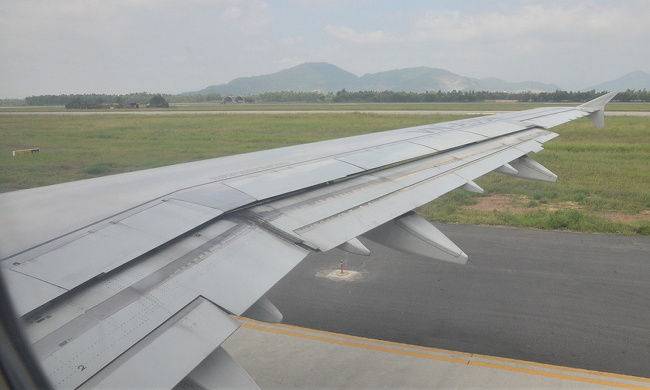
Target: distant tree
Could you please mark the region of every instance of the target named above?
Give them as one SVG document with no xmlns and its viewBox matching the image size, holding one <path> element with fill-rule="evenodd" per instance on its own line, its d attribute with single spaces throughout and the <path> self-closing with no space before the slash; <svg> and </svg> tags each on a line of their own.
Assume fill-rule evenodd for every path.
<svg viewBox="0 0 650 390">
<path fill-rule="evenodd" d="M 78 97 L 73 99 L 72 100 L 65 104 L 65 108 L 68 109 L 78 109 L 85 108 L 85 102 L 82 101 L 81 98 Z"/>
<path fill-rule="evenodd" d="M 0 106 L 24 106 L 27 104 L 26 103 L 25 99 L 0 99 Z"/>
<path fill-rule="evenodd" d="M 152 97 L 149 102 L 150 107 L 159 108 L 168 108 L 169 104 L 162 95 L 159 94 Z"/>
<path fill-rule="evenodd" d="M 96 102 L 92 102 L 85 98 L 78 96 L 74 96 L 69 102 L 65 104 L 65 109 L 96 109 L 101 108 L 101 104 Z"/>
</svg>

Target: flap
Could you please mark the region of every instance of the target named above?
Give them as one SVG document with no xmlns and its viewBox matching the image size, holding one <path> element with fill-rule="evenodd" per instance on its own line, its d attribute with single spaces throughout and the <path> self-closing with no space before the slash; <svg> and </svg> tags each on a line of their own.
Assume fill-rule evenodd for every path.
<svg viewBox="0 0 650 390">
<path fill-rule="evenodd" d="M 467 183 L 512 161 L 537 148 L 539 144 L 533 140 L 542 135 L 536 130 L 528 130 L 518 134 L 484 142 L 455 151 L 437 154 L 430 157 L 337 183 L 305 193 L 295 195 L 251 209 L 278 229 L 302 238 L 305 244 L 323 251 L 336 247 L 366 232 Z"/>
<path fill-rule="evenodd" d="M 10 267 L 10 271 L 22 274 L 58 288 L 48 289 L 49 293 L 38 296 L 26 295 L 16 296 L 16 306 L 21 315 L 60 295 L 61 293 L 76 287 L 100 274 L 108 272 L 138 257 L 223 213 L 219 210 L 197 204 L 173 200 L 161 202 L 136 214 L 106 224 L 95 230 L 90 230 L 83 236 L 70 242 L 64 237 L 61 244 L 51 243 L 54 248 L 42 254 L 29 258 L 29 252 L 20 256 L 27 259 L 16 262 Z"/>
<path fill-rule="evenodd" d="M 160 389 L 168 389 L 173 387 L 192 371 L 218 348 L 220 344 L 238 328 L 240 324 L 210 302 L 202 298 L 197 299 L 136 344 L 126 352 L 113 361 L 91 378 L 85 385 L 97 389 L 155 388 Z M 174 357 L 174 363 L 170 365 L 168 357 L 172 353 Z"/>
</svg>

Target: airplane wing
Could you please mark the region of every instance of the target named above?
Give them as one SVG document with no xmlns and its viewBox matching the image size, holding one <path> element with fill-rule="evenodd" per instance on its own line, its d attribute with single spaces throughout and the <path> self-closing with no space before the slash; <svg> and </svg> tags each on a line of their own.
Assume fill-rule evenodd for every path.
<svg viewBox="0 0 650 390">
<path fill-rule="evenodd" d="M 518 177 L 554 182 L 558 177 L 528 156 L 542 150 L 542 144 L 558 135 L 547 129 L 586 116 L 598 126 L 604 126 L 604 106 L 616 93 L 610 93 L 577 107 L 548 107 L 377 133 L 147 170 L 1 194 L 0 255 L 5 282 L 13 296 L 15 309 L 25 324 L 25 332 L 35 356 L 55 388 L 113 388 L 117 387 L 196 388 L 219 386 L 257 386 L 220 345 L 240 326 L 232 315 L 243 315 L 264 321 L 279 322 L 283 317 L 264 294 L 309 253 L 337 248 L 362 255 L 369 252 L 356 237 L 363 236 L 390 247 L 431 258 L 463 264 L 468 260 L 466 254 L 432 225 L 410 211 L 454 189 L 483 192 L 473 180 L 493 170 Z"/>
</svg>

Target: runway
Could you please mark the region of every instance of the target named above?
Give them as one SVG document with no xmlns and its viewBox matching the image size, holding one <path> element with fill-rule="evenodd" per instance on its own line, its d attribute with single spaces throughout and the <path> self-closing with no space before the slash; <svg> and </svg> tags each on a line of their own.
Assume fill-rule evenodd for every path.
<svg viewBox="0 0 650 390">
<path fill-rule="evenodd" d="M 356 256 L 335 250 L 325 254 L 311 255 L 275 286 L 267 295 L 284 315 L 283 323 L 319 330 L 427 347 L 650 378 L 650 237 L 633 237 L 509 228 L 468 226 L 444 224 L 438 226 L 470 256 L 470 262 L 464 266 L 433 261 L 400 253 L 366 241 L 372 253 L 370 257 Z M 359 272 L 359 278 L 347 281 L 332 280 L 323 276 L 338 267 L 342 258 L 347 269 Z"/>
<path fill-rule="evenodd" d="M 77 111 L 6 111 L 0 110 L 0 115 L 47 115 L 60 116 L 64 115 L 71 116 L 105 115 L 133 115 L 156 116 L 163 115 L 167 116 L 172 115 L 253 115 L 257 114 L 270 115 L 321 114 L 348 114 L 352 113 L 386 115 L 472 115 L 476 116 L 483 115 L 490 115 L 510 112 L 512 111 L 458 110 L 348 110 L 258 110 L 252 109 L 228 110 L 134 110 L 99 110 Z M 605 116 L 622 116 L 645 117 L 650 116 L 650 111 L 606 111 Z"/>
</svg>

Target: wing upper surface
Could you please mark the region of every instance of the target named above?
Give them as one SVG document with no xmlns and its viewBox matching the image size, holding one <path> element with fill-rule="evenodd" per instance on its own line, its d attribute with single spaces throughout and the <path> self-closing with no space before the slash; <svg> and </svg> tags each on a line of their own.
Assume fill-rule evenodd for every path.
<svg viewBox="0 0 650 390">
<path fill-rule="evenodd" d="M 356 238 L 367 233 L 369 238 L 435 258 L 462 263 L 467 259 L 460 249 L 409 211 L 457 188 L 480 191 L 473 180 L 495 170 L 522 177 L 554 182 L 556 176 L 527 156 L 542 149 L 542 144 L 558 135 L 545 129 L 584 116 L 596 121 L 609 97 L 578 107 L 544 108 L 409 128 L 149 170 L 0 195 L 0 213 L 5 216 L 0 238 L 2 266 L 11 289 L 17 293 L 16 303 L 38 357 L 58 388 L 106 386 L 114 385 L 143 362 L 153 361 L 151 370 L 165 365 L 156 361 L 175 350 L 187 355 L 184 364 L 145 380 L 166 387 L 208 381 L 215 365 L 236 367 L 219 346 L 238 326 L 228 314 L 249 314 L 276 321 L 282 317 L 263 295 L 310 252 L 348 247 L 363 253 Z M 248 383 L 245 375 L 236 374 L 222 383 Z M 32 218 L 45 218 L 54 224 L 34 224 Z"/>
<path fill-rule="evenodd" d="M 85 180 L 2 194 L 0 208 L 5 222 L 0 231 L 0 258 L 6 258 L 32 247 L 104 221 L 119 218 L 120 214 L 182 191 L 189 191 L 201 187 L 201 192 L 207 191 L 211 184 L 233 185 L 228 189 L 244 188 L 262 197 L 276 196 L 330 180 L 333 176 L 372 169 L 429 153 L 435 153 L 504 134 L 538 126 L 535 121 L 567 121 L 591 113 L 575 108 L 545 108 L 517 113 L 510 113 L 376 133 L 196 162 Z M 266 181 L 277 187 L 257 194 L 255 181 Z M 249 194 L 240 194 L 236 202 L 260 200 Z M 367 162 L 361 166 L 354 165 L 359 161 Z M 33 223 L 45 220 L 49 223 Z"/>
</svg>

